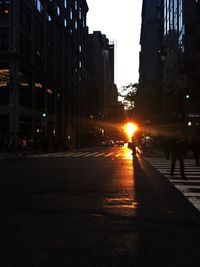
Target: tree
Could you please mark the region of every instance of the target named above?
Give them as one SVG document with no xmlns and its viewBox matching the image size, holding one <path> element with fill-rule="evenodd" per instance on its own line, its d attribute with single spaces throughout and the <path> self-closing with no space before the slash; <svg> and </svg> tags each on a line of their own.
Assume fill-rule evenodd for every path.
<svg viewBox="0 0 200 267">
<path fill-rule="evenodd" d="M 127 93 L 125 94 L 119 94 L 119 96 L 123 97 L 123 103 L 125 107 L 126 110 L 133 110 L 135 106 L 135 101 L 138 87 L 138 83 L 131 83 L 126 86 L 123 86 L 122 89 L 122 93 Z"/>
</svg>

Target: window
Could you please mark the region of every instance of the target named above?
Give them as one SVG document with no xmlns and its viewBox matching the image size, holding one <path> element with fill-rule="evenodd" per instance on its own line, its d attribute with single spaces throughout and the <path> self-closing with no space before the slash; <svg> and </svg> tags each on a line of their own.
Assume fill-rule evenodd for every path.
<svg viewBox="0 0 200 267">
<path fill-rule="evenodd" d="M 35 82 L 35 106 L 36 110 L 43 112 L 44 112 L 45 108 L 45 93 L 44 86 L 42 80 L 38 77 L 36 77 Z"/>
<path fill-rule="evenodd" d="M 49 114 L 53 115 L 55 111 L 55 90 L 49 85 L 46 90 L 47 94 L 47 114 Z"/>
<path fill-rule="evenodd" d="M 83 17 L 83 27 L 87 26 L 85 24 L 85 17 Z"/>
<path fill-rule="evenodd" d="M 61 7 L 57 6 L 57 15 L 60 16 L 61 14 L 60 8 Z"/>
<path fill-rule="evenodd" d="M 75 0 L 75 10 L 79 9 L 78 8 L 78 5 L 77 0 Z"/>
<path fill-rule="evenodd" d="M 67 19 L 64 19 L 64 27 L 67 27 Z"/>
<path fill-rule="evenodd" d="M 73 12 L 71 7 L 70 9 L 70 18 L 72 21 L 73 17 Z"/>
<path fill-rule="evenodd" d="M 67 0 L 64 0 L 64 7 L 67 8 Z"/>
<path fill-rule="evenodd" d="M 81 21 L 82 17 L 82 10 L 80 6 L 79 8 L 79 18 Z"/>
<path fill-rule="evenodd" d="M 9 14 L 9 0 L 0 0 L 0 16 L 8 16 Z"/>
<path fill-rule="evenodd" d="M 43 4 L 41 0 L 35 0 L 35 6 L 36 8 L 40 13 L 43 12 Z"/>
<path fill-rule="evenodd" d="M 48 22 L 51 22 L 52 20 L 52 16 L 48 14 L 47 13 L 47 18 Z"/>
<path fill-rule="evenodd" d="M 173 1 L 171 1 L 170 4 L 170 30 L 173 30 L 174 28 L 174 10 Z"/>
<path fill-rule="evenodd" d="M 27 70 L 21 67 L 20 66 L 19 75 L 19 99 L 20 105 L 25 107 L 32 108 L 32 94 L 31 79 L 32 81 L 31 75 Z"/>
<path fill-rule="evenodd" d="M 177 0 L 174 0 L 174 28 L 177 32 L 178 28 L 178 15 L 177 4 Z"/>
<path fill-rule="evenodd" d="M 75 29 L 79 28 L 78 27 L 78 23 L 76 18 L 74 24 L 75 25 Z"/>
<path fill-rule="evenodd" d="M 179 21 L 178 19 L 179 27 L 179 32 L 181 32 L 183 27 L 183 5 L 182 0 L 179 0 L 178 9 L 178 15 Z"/>
<path fill-rule="evenodd" d="M 9 102 L 9 92 L 8 88 L 9 90 L 8 84 L 9 86 L 9 77 L 10 73 L 9 68 L 7 64 L 5 65 L 6 64 L 1 64 L 0 69 L 0 104 L 8 104 Z"/>
</svg>

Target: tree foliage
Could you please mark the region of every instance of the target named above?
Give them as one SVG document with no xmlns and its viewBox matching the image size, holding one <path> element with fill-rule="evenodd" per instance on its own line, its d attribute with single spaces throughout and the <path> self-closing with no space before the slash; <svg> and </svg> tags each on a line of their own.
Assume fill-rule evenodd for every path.
<svg viewBox="0 0 200 267">
<path fill-rule="evenodd" d="M 122 94 L 119 95 L 124 98 L 123 103 L 125 107 L 125 109 L 130 110 L 131 110 L 135 107 L 134 102 L 135 104 L 136 93 L 137 95 L 138 84 L 136 83 L 131 83 L 126 86 L 123 86 L 122 89 Z"/>
</svg>

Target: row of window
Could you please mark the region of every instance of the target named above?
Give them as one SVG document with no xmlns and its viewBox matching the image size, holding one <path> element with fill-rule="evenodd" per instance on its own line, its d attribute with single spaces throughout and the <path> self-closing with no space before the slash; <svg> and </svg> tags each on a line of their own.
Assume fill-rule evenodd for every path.
<svg viewBox="0 0 200 267">
<path fill-rule="evenodd" d="M 35 0 L 35 6 L 39 12 L 42 12 L 44 7 L 43 2 L 42 0 Z M 65 9 L 67 9 L 68 5 L 68 0 L 63 0 L 63 4 Z M 74 9 L 77 10 L 78 10 L 78 1 L 76 0 L 74 2 Z M 53 2 L 53 0 L 48 0 L 51 2 Z M 59 7 L 58 5 L 57 7 Z"/>
<path fill-rule="evenodd" d="M 165 0 L 164 3 L 164 34 L 166 35 L 171 31 L 179 32 L 181 35 L 181 33 L 184 29 L 183 28 L 183 0 Z"/>
<path fill-rule="evenodd" d="M 48 114 L 53 114 L 55 110 L 55 90 L 50 87 L 46 86 L 46 90 L 45 88 L 43 83 L 42 83 L 41 79 L 37 78 L 36 79 L 33 85 L 35 89 L 35 106 L 36 110 L 43 112 L 45 108 L 47 110 Z M 25 107 L 32 108 L 32 104 L 33 104 L 32 100 L 33 98 L 32 87 L 31 74 L 28 72 L 23 69 L 25 68 L 20 68 L 19 73 L 18 81 L 19 93 L 19 101 L 20 105 Z M 11 88 L 12 86 L 9 76 L 10 74 L 9 68 L 0 68 L 0 104 L 8 104 L 9 98 L 9 84 Z M 46 93 L 46 97 L 45 96 Z"/>
<path fill-rule="evenodd" d="M 0 0 L 0 15 L 1 17 L 5 17 L 8 16 L 9 12 L 9 0 Z"/>
<path fill-rule="evenodd" d="M 78 19 L 81 20 L 83 20 L 82 25 L 83 27 L 87 26 L 85 24 L 85 18 L 82 14 L 82 8 L 80 7 L 78 7 L 78 3 L 76 0 L 74 3 L 75 10 L 78 10 L 78 18 L 75 17 L 73 13 L 73 9 L 74 8 L 70 7 L 69 12 L 69 16 L 70 20 L 76 19 L 75 20 L 75 29 L 79 28 L 78 27 Z M 43 11 L 44 13 L 44 7 L 41 0 L 35 0 L 35 6 L 38 12 L 42 13 Z M 61 9 L 59 5 L 57 5 L 56 8 L 56 12 L 58 16 L 61 16 Z M 50 23 L 53 19 L 53 16 L 49 13 L 47 15 L 47 19 Z M 67 27 L 67 20 L 68 19 L 64 18 L 64 26 Z M 67 1 L 64 1 L 64 7 L 67 8 Z"/>
</svg>

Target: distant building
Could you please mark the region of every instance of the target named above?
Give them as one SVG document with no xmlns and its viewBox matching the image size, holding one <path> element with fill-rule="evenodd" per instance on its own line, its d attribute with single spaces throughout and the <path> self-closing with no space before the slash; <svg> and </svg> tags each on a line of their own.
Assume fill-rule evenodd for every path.
<svg viewBox="0 0 200 267">
<path fill-rule="evenodd" d="M 90 82 L 90 89 L 88 97 L 88 104 L 90 107 L 90 112 L 93 112 L 95 114 L 101 113 L 105 115 L 106 108 L 111 105 L 117 101 L 117 89 L 114 83 L 114 44 L 110 44 L 108 39 L 100 31 L 96 31 L 89 35 L 88 46 L 88 53 L 89 57 L 88 64 L 88 78 Z"/>
<path fill-rule="evenodd" d="M 77 146 L 81 144 L 81 123 L 85 108 L 86 103 L 85 62 L 85 54 L 87 33 L 86 18 L 88 7 L 85 0 L 64 1 L 20 0 L 11 1 L 7 0 L 0 0 L 0 140 L 13 139 L 16 141 L 23 137 L 41 139 L 56 136 L 64 143 L 68 138 Z"/>
<path fill-rule="evenodd" d="M 91 114 L 97 122 L 100 120 L 104 122 L 102 127 L 103 127 L 105 132 L 108 131 L 107 122 L 111 119 L 110 115 L 110 111 L 114 112 L 112 107 L 118 104 L 118 93 L 116 85 L 114 83 L 114 44 L 110 42 L 106 36 L 99 31 L 95 31 L 91 34 L 89 34 L 88 45 L 88 54 L 89 58 L 88 63 L 88 87 L 89 87 L 87 100 L 88 112 L 88 118 Z"/>
</svg>

